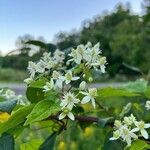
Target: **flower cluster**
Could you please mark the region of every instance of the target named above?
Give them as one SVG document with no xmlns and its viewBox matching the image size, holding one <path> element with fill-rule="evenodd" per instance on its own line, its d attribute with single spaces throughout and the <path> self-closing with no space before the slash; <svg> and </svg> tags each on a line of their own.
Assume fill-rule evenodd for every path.
<svg viewBox="0 0 150 150">
<path fill-rule="evenodd" d="M 52 57 L 52 55 L 49 51 L 49 53 L 45 52 L 39 62 L 35 63 L 31 61 L 29 61 L 28 68 L 30 74 L 30 78 L 28 78 L 24 81 L 27 83 L 29 83 L 35 78 L 36 72 L 37 74 L 41 74 L 45 73 L 46 70 L 53 69 L 53 68 L 56 69 L 61 67 L 64 62 L 63 62 L 65 58 L 65 56 L 64 52 L 61 51 L 57 49 L 54 53 Z"/>
<path fill-rule="evenodd" d="M 81 81 L 81 76 L 83 80 L 84 79 L 83 74 L 85 74 L 83 70 L 78 74 L 75 73 L 74 68 L 80 64 L 84 64 L 83 65 L 86 71 L 86 67 L 89 69 L 100 69 L 103 74 L 105 72 L 106 58 L 106 57 L 101 56 L 101 51 L 99 47 L 99 43 L 98 43 L 92 47 L 92 45 L 89 41 L 86 45 L 79 45 L 76 49 L 72 49 L 70 53 L 67 55 L 71 58 L 66 62 L 68 65 L 73 62 L 73 65 L 70 65 L 71 69 L 67 70 L 65 67 L 65 53 L 61 51 L 57 50 L 55 51 L 53 55 L 50 53 L 44 53 L 42 58 L 41 58 L 39 62 L 35 63 L 30 61 L 28 67 L 28 69 L 30 73 L 30 78 L 25 79 L 25 82 L 29 84 L 34 80 L 36 80 L 37 75 L 47 74 L 45 73 L 49 70 L 48 79 L 49 81 L 43 86 L 43 90 L 44 92 L 48 92 L 52 90 L 56 91 L 61 95 L 59 95 L 61 111 L 62 111 L 59 116 L 59 119 L 63 119 L 67 116 L 72 120 L 76 119 L 75 118 L 73 112 L 73 107 L 75 107 L 78 105 L 82 105 L 86 103 L 91 102 L 94 108 L 96 107 L 95 99 L 97 96 L 97 89 L 95 88 L 91 88 L 87 89 L 86 87 L 86 83 L 85 81 Z M 81 100 L 78 95 L 82 95 L 83 98 Z M 77 82 L 78 86 L 76 86 L 72 85 Z M 91 77 L 90 80 L 92 80 Z M 76 92 L 73 91 L 75 90 Z"/>
<path fill-rule="evenodd" d="M 126 142 L 128 146 L 130 146 L 133 138 L 133 140 L 139 139 L 138 138 L 139 136 L 143 136 L 146 139 L 148 139 L 148 134 L 146 130 L 148 128 L 150 128 L 150 123 L 146 123 L 143 121 L 137 121 L 133 114 L 132 114 L 128 117 L 124 117 L 123 121 L 122 122 L 119 120 L 115 120 L 114 125 L 115 131 L 113 133 L 113 137 L 110 138 L 110 140 L 114 140 L 121 139 Z"/>
<path fill-rule="evenodd" d="M 9 89 L 1 89 L 0 92 L 0 96 L 4 98 L 6 100 L 17 100 L 18 104 L 23 105 L 26 103 L 27 103 L 27 102 L 22 95 L 15 95 L 17 94 L 13 91 Z"/>
<path fill-rule="evenodd" d="M 68 59 L 68 63 L 73 61 L 77 64 L 81 64 L 79 63 L 84 62 L 87 66 L 91 68 L 92 66 L 94 69 L 98 69 L 100 68 L 102 73 L 105 73 L 106 57 L 101 56 L 100 53 L 101 55 L 100 45 L 99 43 L 95 44 L 92 48 L 92 44 L 89 42 L 85 45 L 81 45 L 77 46 L 77 48 L 76 49 L 72 49 L 71 54 L 70 52 L 69 56 L 72 57 L 69 61 Z"/>
</svg>

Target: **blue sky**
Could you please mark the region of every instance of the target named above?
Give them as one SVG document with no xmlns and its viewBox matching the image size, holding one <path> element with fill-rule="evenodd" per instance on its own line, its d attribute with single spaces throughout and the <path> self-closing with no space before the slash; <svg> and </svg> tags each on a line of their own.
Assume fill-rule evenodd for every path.
<svg viewBox="0 0 150 150">
<path fill-rule="evenodd" d="M 74 28 L 78 29 L 81 25 L 82 21 L 86 19 L 89 19 L 98 14 L 100 14 L 105 10 L 112 11 L 116 5 L 120 2 L 126 3 L 128 0 L 0 0 L 0 49 L 3 53 L 3 54 L 15 48 L 15 42 L 18 36 L 23 35 L 27 33 L 32 35 L 36 37 L 42 36 L 48 41 L 52 41 L 55 34 L 61 31 L 69 31 Z M 142 0 L 130 0 L 131 5 L 134 12 L 139 13 L 141 12 L 141 4 Z"/>
</svg>

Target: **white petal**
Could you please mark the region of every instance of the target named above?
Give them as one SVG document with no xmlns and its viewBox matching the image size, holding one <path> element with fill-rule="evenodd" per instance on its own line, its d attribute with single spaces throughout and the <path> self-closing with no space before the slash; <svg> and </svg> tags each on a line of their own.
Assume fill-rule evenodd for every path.
<svg viewBox="0 0 150 150">
<path fill-rule="evenodd" d="M 146 139 L 148 139 L 148 134 L 146 130 L 144 129 L 142 129 L 141 132 L 142 136 Z"/>
<path fill-rule="evenodd" d="M 81 104 L 83 104 L 88 103 L 90 100 L 90 96 L 86 96 L 82 99 Z"/>
<path fill-rule="evenodd" d="M 80 93 L 84 95 L 88 95 L 90 93 L 84 92 L 81 91 Z"/>
<path fill-rule="evenodd" d="M 148 124 L 145 124 L 145 128 L 150 128 L 150 123 L 146 123 Z"/>
<path fill-rule="evenodd" d="M 130 136 L 135 139 L 138 139 L 138 136 L 135 134 L 130 132 Z"/>
<path fill-rule="evenodd" d="M 72 120 L 76 120 L 75 119 L 74 115 L 70 112 L 66 115 Z"/>
<path fill-rule="evenodd" d="M 93 107 L 95 108 L 96 107 L 95 100 L 94 98 L 91 99 Z"/>
<path fill-rule="evenodd" d="M 131 130 L 131 132 L 135 132 L 139 131 L 139 128 L 135 128 Z"/>
<path fill-rule="evenodd" d="M 110 140 L 117 140 L 117 138 L 112 137 L 110 138 L 108 139 Z"/>
<path fill-rule="evenodd" d="M 59 116 L 59 120 L 60 120 L 66 117 L 66 114 L 62 112 Z"/>
<path fill-rule="evenodd" d="M 81 77 L 73 77 L 72 80 L 75 81 L 73 80 L 77 80 Z"/>
<path fill-rule="evenodd" d="M 72 109 L 74 105 L 73 103 L 69 103 L 67 106 L 68 109 L 71 110 L 72 110 Z"/>
<path fill-rule="evenodd" d="M 131 138 L 130 137 L 126 137 L 126 141 L 129 147 L 131 144 Z"/>
<path fill-rule="evenodd" d="M 68 84 L 72 81 L 69 80 L 66 80 L 65 83 Z"/>
</svg>

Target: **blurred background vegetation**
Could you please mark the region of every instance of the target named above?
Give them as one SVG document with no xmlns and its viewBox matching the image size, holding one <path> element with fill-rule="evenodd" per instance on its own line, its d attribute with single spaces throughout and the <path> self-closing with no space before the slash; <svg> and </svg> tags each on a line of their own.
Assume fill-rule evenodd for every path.
<svg viewBox="0 0 150 150">
<path fill-rule="evenodd" d="M 0 80 L 15 81 L 22 81 L 26 76 L 26 70 L 29 60 L 34 61 L 38 60 L 43 52 L 44 51 L 53 51 L 57 48 L 63 51 L 69 48 L 77 46 L 79 44 L 85 44 L 89 41 L 94 44 L 100 42 L 103 53 L 107 58 L 108 63 L 107 72 L 107 78 L 111 79 L 116 77 L 129 78 L 134 78 L 142 74 L 147 74 L 149 70 L 150 62 L 149 60 L 150 56 L 150 0 L 144 0 L 142 4 L 143 14 L 141 15 L 133 14 L 131 10 L 130 4 L 126 5 L 121 4 L 112 12 L 106 12 L 91 19 L 83 21 L 81 28 L 77 30 L 73 30 L 69 32 L 60 32 L 56 34 L 53 43 L 46 43 L 43 37 L 36 39 L 30 35 L 24 35 L 17 38 L 16 45 L 16 49 L 4 56 L 0 56 Z M 36 48 L 34 47 L 39 46 L 39 52 L 30 58 L 28 55 L 28 50 Z"/>
</svg>

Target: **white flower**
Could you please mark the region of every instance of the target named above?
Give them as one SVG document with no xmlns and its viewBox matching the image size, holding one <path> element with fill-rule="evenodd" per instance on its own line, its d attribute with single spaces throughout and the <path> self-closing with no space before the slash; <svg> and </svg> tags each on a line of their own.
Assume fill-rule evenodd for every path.
<svg viewBox="0 0 150 150">
<path fill-rule="evenodd" d="M 135 123 L 136 119 L 133 115 L 132 113 L 129 117 L 124 117 L 124 121 L 123 122 L 128 126 L 133 125 L 131 124 Z"/>
<path fill-rule="evenodd" d="M 67 116 L 72 120 L 75 120 L 75 118 L 73 114 L 69 108 L 66 107 L 62 109 L 62 112 L 59 116 L 59 120 L 61 120 Z"/>
<path fill-rule="evenodd" d="M 34 80 L 32 78 L 28 78 L 24 80 L 25 83 L 29 84 Z"/>
<path fill-rule="evenodd" d="M 77 105 L 80 101 L 80 100 L 76 98 L 76 96 L 72 93 L 71 92 L 67 93 L 66 95 L 64 95 L 60 105 L 62 108 L 68 107 L 66 108 L 69 108 L 71 111 L 74 105 L 75 106 L 76 103 Z"/>
<path fill-rule="evenodd" d="M 120 130 L 117 130 L 113 132 L 113 137 L 110 138 L 110 140 L 116 140 L 120 138 L 121 134 Z"/>
<path fill-rule="evenodd" d="M 78 77 L 73 77 L 72 73 L 73 72 L 69 71 L 64 75 L 66 76 L 62 76 L 59 78 L 63 80 L 61 81 L 65 81 L 66 84 L 68 84 L 72 81 L 78 80 L 80 78 Z"/>
<path fill-rule="evenodd" d="M 120 129 L 122 126 L 122 124 L 120 120 L 115 120 L 114 124 L 115 128 Z"/>
<path fill-rule="evenodd" d="M 107 63 L 106 58 L 107 57 L 99 57 L 98 60 L 97 60 L 90 65 L 93 66 L 96 70 L 99 66 L 100 68 L 102 73 L 105 73 L 105 67 L 106 69 L 105 64 Z"/>
<path fill-rule="evenodd" d="M 82 81 L 79 86 L 79 90 L 85 90 L 86 86 L 86 82 L 84 81 Z"/>
<path fill-rule="evenodd" d="M 9 89 L 8 88 L 2 96 L 6 98 L 7 99 L 14 99 L 16 97 L 15 92 Z"/>
<path fill-rule="evenodd" d="M 138 121 L 135 122 L 136 128 L 133 129 L 134 132 L 140 131 L 141 135 L 146 139 L 148 139 L 149 136 L 148 135 L 147 131 L 144 129 L 150 128 L 150 123 L 145 124 L 144 121 L 136 122 Z"/>
<path fill-rule="evenodd" d="M 138 137 L 134 132 L 136 131 L 130 130 L 126 127 L 128 126 L 125 126 L 125 125 L 121 127 L 121 131 L 120 129 L 122 139 L 127 142 L 127 145 L 130 146 L 131 144 L 131 138 L 136 139 L 138 139 Z"/>
<path fill-rule="evenodd" d="M 34 78 L 35 74 L 37 70 L 37 66 L 34 62 L 30 61 L 29 60 L 28 67 L 29 73 L 31 74 L 31 78 Z"/>
<path fill-rule="evenodd" d="M 53 71 L 52 76 L 53 79 L 57 79 L 62 75 L 57 71 Z"/>
<path fill-rule="evenodd" d="M 44 86 L 43 87 L 44 90 L 42 91 L 46 92 L 51 90 L 54 89 L 54 82 L 52 78 L 50 81 L 51 82 L 46 82 L 46 85 Z"/>
<path fill-rule="evenodd" d="M 150 110 L 150 101 L 146 101 L 146 105 L 144 106 L 148 109 L 146 110 Z"/>
<path fill-rule="evenodd" d="M 95 102 L 95 98 L 97 95 L 97 89 L 95 88 L 91 88 L 87 91 L 89 92 L 81 92 L 83 91 L 79 92 L 83 94 L 83 95 L 87 95 L 82 99 L 81 104 L 83 104 L 88 103 L 91 99 L 92 104 L 95 109 L 96 105 Z"/>
<path fill-rule="evenodd" d="M 54 60 L 54 61 L 57 65 L 59 63 L 63 63 L 63 62 L 65 58 L 65 53 L 61 51 L 58 49 L 56 49 L 54 53 L 54 58 L 53 56 Z"/>
<path fill-rule="evenodd" d="M 36 72 L 40 73 L 44 73 L 45 69 L 45 62 L 42 60 L 41 60 L 35 65 L 37 66 L 36 71 Z"/>
</svg>

